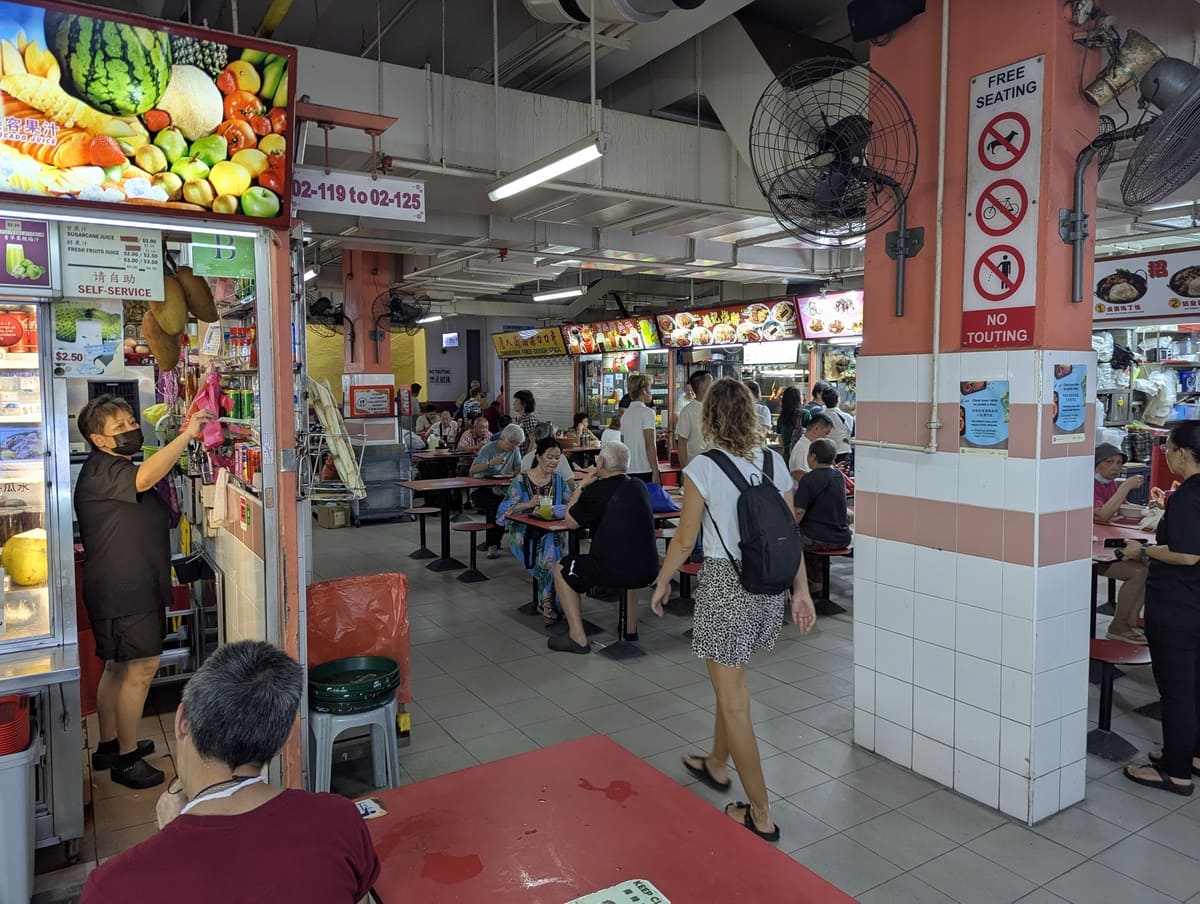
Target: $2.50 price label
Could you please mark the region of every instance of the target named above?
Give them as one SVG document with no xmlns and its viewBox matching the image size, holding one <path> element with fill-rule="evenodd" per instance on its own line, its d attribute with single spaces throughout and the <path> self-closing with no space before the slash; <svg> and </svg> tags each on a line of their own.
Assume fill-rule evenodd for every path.
<svg viewBox="0 0 1200 904">
<path fill-rule="evenodd" d="M 384 176 L 374 179 L 368 174 L 332 170 L 328 175 L 319 167 L 296 167 L 293 182 L 293 196 L 297 210 L 383 217 L 383 218 L 421 222 L 425 220 L 425 183 Z"/>
</svg>

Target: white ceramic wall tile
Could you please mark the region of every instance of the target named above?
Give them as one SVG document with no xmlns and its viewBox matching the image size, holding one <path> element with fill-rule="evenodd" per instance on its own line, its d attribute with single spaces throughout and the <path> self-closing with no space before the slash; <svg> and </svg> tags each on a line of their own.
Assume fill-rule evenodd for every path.
<svg viewBox="0 0 1200 904">
<path fill-rule="evenodd" d="M 1001 713 L 1003 717 L 1026 724 L 1032 724 L 1032 697 L 1033 679 L 1030 673 L 1005 666 L 1001 671 Z"/>
<path fill-rule="evenodd" d="M 1035 727 L 1032 732 L 1030 769 L 1032 777 L 1037 778 L 1058 770 L 1062 764 L 1060 755 L 1061 747 L 1061 720 L 1054 720 Z"/>
<path fill-rule="evenodd" d="M 913 739 L 913 771 L 947 787 L 953 787 L 954 774 L 953 770 L 954 758 L 954 751 L 952 747 L 914 732 Z"/>
<path fill-rule="evenodd" d="M 999 809 L 1003 813 L 1023 822 L 1027 822 L 1029 814 L 1030 783 L 1029 779 L 1002 769 L 1000 775 Z"/>
<path fill-rule="evenodd" d="M 914 642 L 913 683 L 919 687 L 953 698 L 955 693 L 954 651 L 918 640 Z"/>
<path fill-rule="evenodd" d="M 913 729 L 917 733 L 946 745 L 954 745 L 954 724 L 955 700 L 918 687 L 913 689 Z"/>
<path fill-rule="evenodd" d="M 1087 752 L 1087 742 L 1088 722 L 1086 709 L 1070 714 L 1065 714 L 1060 721 L 1060 747 L 1059 762 L 1060 766 L 1068 765 L 1086 758 Z"/>
<path fill-rule="evenodd" d="M 1065 715 L 1074 713 L 1082 710 L 1086 711 L 1088 706 L 1089 670 L 1090 662 L 1085 659 L 1065 666 L 1061 671 L 1061 713 Z"/>
<path fill-rule="evenodd" d="M 876 615 L 876 585 L 874 581 L 866 578 L 858 573 L 859 563 L 859 553 L 858 542 L 856 542 L 854 560 L 855 564 L 854 585 L 854 620 L 856 625 L 861 622 L 871 625 L 875 625 Z"/>
<path fill-rule="evenodd" d="M 960 390 L 960 365 L 961 355 L 957 353 L 947 353 L 940 356 L 939 364 L 938 387 L 939 400 L 947 402 L 958 399 Z"/>
<path fill-rule="evenodd" d="M 1066 618 L 1062 616 L 1037 621 L 1035 628 L 1034 673 L 1037 674 L 1043 671 L 1060 668 L 1063 664 L 1064 648 L 1066 644 Z"/>
<path fill-rule="evenodd" d="M 957 503 L 958 499 L 959 466 L 960 455 L 956 453 L 939 452 L 932 455 L 921 456 L 916 462 L 916 498 L 949 503 Z M 921 525 L 917 524 L 918 540 L 921 535 Z"/>
<path fill-rule="evenodd" d="M 1002 718 L 1001 723 L 1000 767 L 1018 776 L 1028 777 L 1030 772 L 1031 740 L 1031 731 L 1029 725 Z"/>
<path fill-rule="evenodd" d="M 1034 664 L 1034 623 L 1026 619 L 1005 615 L 1002 619 L 1002 662 L 1006 667 L 1032 673 Z"/>
<path fill-rule="evenodd" d="M 1043 513 L 1063 511 L 1069 509 L 1068 494 L 1068 486 L 1072 472 L 1071 460 L 1064 458 L 1040 459 L 1039 466 L 1039 477 L 1037 491 L 1037 511 Z"/>
<path fill-rule="evenodd" d="M 1035 607 L 1035 582 L 1036 570 L 1031 566 L 1006 562 L 1003 566 L 1002 610 L 1004 614 L 1027 619 L 1033 619 Z"/>
<path fill-rule="evenodd" d="M 855 665 L 873 669 L 875 665 L 875 650 L 876 628 L 868 624 L 861 622 L 856 619 L 853 625 L 853 635 L 854 661 Z"/>
<path fill-rule="evenodd" d="M 991 662 L 961 653 L 955 653 L 955 685 L 956 699 L 999 716 L 1001 709 L 1001 666 L 997 663 Z"/>
<path fill-rule="evenodd" d="M 915 572 L 914 589 L 919 593 L 948 600 L 956 600 L 956 574 L 957 556 L 954 552 L 917 545 L 915 552 Z"/>
<path fill-rule="evenodd" d="M 1092 507 L 1094 499 L 1093 495 L 1094 485 L 1094 457 L 1090 454 L 1080 456 L 1073 456 L 1064 460 L 1069 463 L 1069 476 L 1067 488 L 1067 501 L 1069 510 L 1073 510 Z"/>
<path fill-rule="evenodd" d="M 874 537 L 862 534 L 856 533 L 854 541 L 854 575 L 856 579 L 860 578 L 872 582 L 876 580 L 876 568 L 878 540 Z"/>
<path fill-rule="evenodd" d="M 878 492 L 880 484 L 879 479 L 879 450 L 871 447 L 860 446 L 855 449 L 855 472 L 854 477 L 856 491 L 869 492 Z"/>
<path fill-rule="evenodd" d="M 998 765 L 999 761 L 1000 733 L 1000 717 L 957 700 L 955 706 L 955 751 L 962 751 L 987 762 Z"/>
<path fill-rule="evenodd" d="M 919 593 L 914 596 L 914 638 L 949 649 L 955 649 L 955 635 L 956 631 L 955 614 L 958 607 L 953 601 Z"/>
<path fill-rule="evenodd" d="M 914 497 L 916 486 L 916 463 L 923 453 L 891 449 L 878 449 L 879 479 L 877 491 L 901 496 Z"/>
<path fill-rule="evenodd" d="M 868 750 L 875 750 L 875 741 L 874 714 L 856 708 L 854 714 L 854 743 Z"/>
<path fill-rule="evenodd" d="M 1010 400 L 1014 404 L 1038 404 L 1038 397 L 1040 366 L 1040 355 L 1038 350 L 1023 350 L 1008 352 L 1008 372 Z"/>
<path fill-rule="evenodd" d="M 1090 612 L 1090 583 L 1093 578 L 1092 563 L 1089 558 L 1065 562 L 1060 566 L 1063 576 L 1063 614 L 1068 614 L 1075 611 Z"/>
<path fill-rule="evenodd" d="M 1065 582 L 1067 574 L 1065 563 L 1039 566 L 1035 573 L 1035 619 L 1040 621 L 1061 616 L 1064 611 Z"/>
<path fill-rule="evenodd" d="M 912 638 L 876 629 L 876 670 L 882 673 L 909 683 L 913 682 L 914 654 Z"/>
<path fill-rule="evenodd" d="M 876 715 L 910 730 L 913 726 L 913 685 L 887 676 L 881 676 L 876 674 Z"/>
<path fill-rule="evenodd" d="M 977 758 L 961 750 L 956 750 L 954 770 L 954 790 L 997 810 L 999 803 L 999 766 Z"/>
<path fill-rule="evenodd" d="M 1085 799 L 1086 773 L 1087 760 L 1084 759 L 1064 766 L 1059 772 L 1060 784 L 1060 794 L 1059 805 L 1060 809 L 1065 809 Z"/>
<path fill-rule="evenodd" d="M 1039 726 L 1060 719 L 1062 714 L 1061 706 L 1063 670 L 1055 669 L 1036 674 L 1033 679 L 1033 724 Z"/>
<path fill-rule="evenodd" d="M 1004 380 L 1009 379 L 1008 353 L 1004 351 L 976 351 L 962 353 L 960 357 L 960 380 Z"/>
<path fill-rule="evenodd" d="M 915 569 L 915 546 L 881 538 L 876 540 L 876 564 L 875 579 L 878 584 L 909 590 L 914 589 Z"/>
<path fill-rule="evenodd" d="M 914 616 L 914 594 L 912 590 L 903 589 L 880 582 L 877 586 L 876 609 L 876 625 L 881 630 L 886 630 L 906 636 L 913 636 Z"/>
<path fill-rule="evenodd" d="M 875 721 L 875 751 L 895 763 L 906 768 L 911 768 L 912 762 L 912 748 L 913 734 L 912 730 L 876 716 Z"/>
<path fill-rule="evenodd" d="M 857 380 L 856 393 L 858 402 L 866 401 L 871 402 L 880 401 L 879 388 L 880 356 L 859 356 L 856 360 L 856 376 Z"/>
<path fill-rule="evenodd" d="M 1048 774 L 1033 779 L 1031 799 L 1030 820 L 1035 823 L 1052 815 L 1059 810 L 1060 791 L 1059 784 L 1059 774 L 1057 770 Z"/>
<path fill-rule="evenodd" d="M 1037 494 L 1038 464 L 1037 460 L 1022 458 L 1003 458 L 1005 475 L 1004 492 L 1004 508 L 1011 511 L 1028 512 L 1036 512 Z"/>
<path fill-rule="evenodd" d="M 1061 651 L 1060 661 L 1063 666 L 1089 659 L 1090 643 L 1090 612 L 1086 610 L 1078 610 L 1064 615 L 1064 645 Z"/>
<path fill-rule="evenodd" d="M 959 467 L 959 496 L 958 500 L 961 504 L 992 508 L 1001 508 L 1005 497 L 1005 458 L 991 455 L 961 455 Z"/>
<path fill-rule="evenodd" d="M 967 555 L 958 555 L 957 560 L 957 577 L 958 595 L 961 601 L 980 608 L 1001 611 L 1003 595 L 1003 561 Z"/>
<path fill-rule="evenodd" d="M 928 404 L 932 398 L 932 356 L 927 354 L 920 354 L 915 356 L 914 368 L 916 385 L 915 389 L 916 397 L 915 401 Z"/>
<path fill-rule="evenodd" d="M 879 400 L 886 402 L 918 402 L 923 394 L 928 399 L 928 387 L 922 390 L 917 389 L 921 373 L 917 355 L 887 355 L 879 357 Z M 924 381 L 928 383 L 928 370 L 924 375 Z"/>
<path fill-rule="evenodd" d="M 1001 613 L 960 603 L 956 611 L 956 650 L 981 659 L 996 663 L 1001 661 Z"/>
<path fill-rule="evenodd" d="M 874 713 L 876 708 L 875 703 L 875 688 L 876 674 L 873 670 L 856 665 L 854 669 L 854 708 Z"/>
</svg>

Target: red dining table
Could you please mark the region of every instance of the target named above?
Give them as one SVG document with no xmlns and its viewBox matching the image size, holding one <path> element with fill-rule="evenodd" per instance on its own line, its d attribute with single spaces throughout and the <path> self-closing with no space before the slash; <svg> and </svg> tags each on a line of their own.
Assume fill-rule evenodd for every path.
<svg viewBox="0 0 1200 904">
<path fill-rule="evenodd" d="M 766 904 L 850 904 L 853 899 L 608 738 L 594 735 L 375 794 L 387 813 L 366 822 L 382 865 L 375 888 L 382 903 L 561 904 L 633 879 L 647 880 L 673 904 Z"/>
</svg>

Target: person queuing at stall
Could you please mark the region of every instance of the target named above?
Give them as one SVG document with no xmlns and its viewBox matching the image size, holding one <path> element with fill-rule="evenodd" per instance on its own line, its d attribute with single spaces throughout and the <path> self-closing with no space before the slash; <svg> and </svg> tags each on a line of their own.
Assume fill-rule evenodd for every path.
<svg viewBox="0 0 1200 904">
<path fill-rule="evenodd" d="M 626 588 L 626 640 L 637 640 L 639 589 L 653 581 L 658 565 L 653 512 L 645 483 L 628 476 L 630 450 L 623 442 L 608 442 L 601 446 L 595 469 L 583 479 L 568 503 L 564 517 L 569 528 L 588 528 L 592 536 L 589 553 L 563 557 L 553 571 L 560 604 L 568 622 L 568 632 L 548 639 L 547 647 L 552 651 L 584 654 L 591 652 L 581 615 L 582 594 L 597 586 Z"/>
<path fill-rule="evenodd" d="M 421 413 L 417 418 L 414 424 L 414 430 L 422 439 L 426 438 L 429 432 L 439 420 L 437 407 L 432 404 L 428 403 L 421 406 Z"/>
<path fill-rule="evenodd" d="M 793 385 L 784 388 L 781 398 L 781 410 L 776 431 L 781 437 L 784 458 L 789 458 L 793 444 L 808 421 L 808 413 L 801 403 L 802 398 L 799 389 Z"/>
<path fill-rule="evenodd" d="M 1147 644 L 1144 634 L 1136 625 L 1143 609 L 1148 571 L 1146 564 L 1138 558 L 1124 558 L 1096 565 L 1096 574 L 1122 583 L 1118 591 L 1115 611 L 1107 632 L 1107 638 L 1139 644 Z M 1094 495 L 1093 521 L 1106 524 L 1115 517 L 1131 492 L 1144 486 L 1144 478 L 1138 474 L 1118 483 L 1117 478 L 1128 459 L 1114 444 L 1102 443 L 1095 452 Z"/>
<path fill-rule="evenodd" d="M 457 442 L 459 434 L 459 423 L 453 419 L 450 411 L 443 409 L 438 416 L 438 420 L 433 424 L 426 435 L 427 445 L 431 438 L 436 437 L 438 446 L 443 449 L 453 448 Z"/>
<path fill-rule="evenodd" d="M 832 384 L 822 380 L 813 384 L 810 400 L 804 407 L 810 414 L 823 410 L 826 406 L 824 399 L 825 393 L 833 388 Z"/>
<path fill-rule="evenodd" d="M 518 390 L 513 397 L 514 423 L 522 428 L 526 437 L 523 451 L 528 452 L 533 450 L 536 439 L 536 433 L 539 422 L 534 413 L 536 408 L 536 402 L 532 392 L 528 390 Z"/>
<path fill-rule="evenodd" d="M 1149 754 L 1149 764 L 1125 767 L 1124 776 L 1135 783 L 1188 796 L 1194 792 L 1193 776 L 1200 773 L 1200 422 L 1190 420 L 1171 429 L 1164 451 L 1167 467 L 1183 482 L 1169 497 L 1152 546 L 1129 540 L 1123 551 L 1125 559 L 1148 563 L 1149 573 L 1146 588 L 1145 630 L 1153 663 L 1153 673 L 1162 703 L 1163 749 Z"/>
<path fill-rule="evenodd" d="M 82 904 L 163 900 L 191 904 L 225 901 L 318 901 L 333 904 L 355 904 L 367 898 L 381 866 L 366 825 L 353 802 L 336 795 L 275 787 L 267 784 L 261 770 L 281 751 L 296 721 L 305 679 L 304 668 L 280 649 L 262 641 L 239 641 L 219 647 L 187 682 L 174 721 L 174 757 L 178 778 L 157 802 L 159 833 L 92 870 L 82 892 Z"/>
<path fill-rule="evenodd" d="M 468 471 L 469 476 L 478 478 L 515 477 L 521 473 L 521 448 L 525 441 L 524 431 L 516 424 L 509 424 L 502 429 L 498 438 L 481 447 Z M 483 514 L 485 522 L 496 524 L 496 512 L 506 491 L 500 487 L 481 487 L 474 490 L 471 495 L 472 504 Z M 487 557 L 493 559 L 500 557 L 499 544 L 504 532 L 503 527 L 495 526 L 486 531 Z"/>
<path fill-rule="evenodd" d="M 769 408 L 766 404 L 762 403 L 760 386 L 757 381 L 749 380 L 744 383 L 750 391 L 755 404 L 754 405 L 757 416 L 764 429 L 765 433 L 769 436 L 772 432 L 773 418 Z"/>
<path fill-rule="evenodd" d="M 703 400 L 713 383 L 712 373 L 702 370 L 693 372 L 688 378 L 688 385 L 695 397 L 694 401 L 688 403 L 677 418 L 675 434 L 677 442 L 676 448 L 680 467 L 685 467 L 691 459 L 705 451 L 710 446 L 706 442 L 701 430 L 702 406 Z"/>
<path fill-rule="evenodd" d="M 793 477 L 798 480 L 811 469 L 808 460 L 811 444 L 816 440 L 828 437 L 833 429 L 833 421 L 823 410 L 810 415 L 809 422 L 803 433 L 795 441 L 788 459 L 788 468 Z"/>
<path fill-rule="evenodd" d="M 585 412 L 578 412 L 574 415 L 571 429 L 566 432 L 566 439 L 578 446 L 585 448 L 597 445 L 596 436 L 590 431 L 589 415 Z"/>
<path fill-rule="evenodd" d="M 824 412 L 830 419 L 833 426 L 828 438 L 833 441 L 837 449 L 838 460 L 848 459 L 852 453 L 851 439 L 854 434 L 854 418 L 839 409 L 839 393 L 830 385 L 827 389 L 823 390 L 821 398 L 824 403 Z"/>
<path fill-rule="evenodd" d="M 533 549 L 526 551 L 526 525 L 507 521 L 506 516 L 513 513 L 528 514 L 549 506 L 552 514 L 560 515 L 571 495 L 570 478 L 564 478 L 557 468 L 565 461 L 556 439 L 549 437 L 538 441 L 531 456 L 531 466 L 513 481 L 498 509 L 496 523 L 508 527 L 508 542 L 513 555 L 526 565 L 538 588 L 539 611 L 548 626 L 560 622 L 562 617 L 554 601 L 554 567 L 566 551 L 566 535 L 562 532 L 542 532 L 541 538 Z"/>
<path fill-rule="evenodd" d="M 85 555 L 83 570 L 83 599 L 94 633 L 97 655 L 105 664 L 97 689 L 98 746 L 92 758 L 93 771 L 109 770 L 113 782 L 135 789 L 154 787 L 164 781 L 164 774 L 142 758 L 154 751 L 153 741 L 137 739 L 137 731 L 151 682 L 157 672 L 165 633 L 165 611 L 172 601 L 171 582 L 170 507 L 157 488 L 214 415 L 202 410 L 193 414 L 175 439 L 137 465 L 131 457 L 142 453 L 143 433 L 129 403 L 118 397 L 104 393 L 85 405 L 77 417 L 78 428 L 92 449 L 76 480 L 73 502 Z"/>
<path fill-rule="evenodd" d="M 753 594 L 742 585 L 738 563 L 727 550 L 739 550 L 742 538 L 738 514 L 739 490 L 714 457 L 721 456 L 749 482 L 765 481 L 766 461 L 770 459 L 771 482 L 790 507 L 792 480 L 780 455 L 764 446 L 765 437 L 746 386 L 728 377 L 715 382 L 704 399 L 702 427 L 714 450 L 693 458 L 684 471 L 683 507 L 678 526 L 657 576 L 651 606 L 658 617 L 671 594 L 671 579 L 692 551 L 703 518 L 704 563 L 697 582 L 692 648 L 695 656 L 705 661 L 716 699 L 716 715 L 712 747 L 707 755 L 689 755 L 682 760 L 689 773 L 720 793 L 730 790 L 729 761 L 731 757 L 749 802 L 735 802 L 724 808 L 727 815 L 768 841 L 778 841 L 781 832 L 772 818 L 761 760 L 751 718 L 751 702 L 746 667 L 754 653 L 772 649 L 782 627 L 788 593 Z M 806 578 L 802 555 L 797 557 L 799 563 L 791 584 L 791 616 L 801 633 L 808 634 L 815 622 L 815 613 Z"/>
<path fill-rule="evenodd" d="M 658 460 L 656 438 L 656 418 L 654 410 L 648 405 L 651 401 L 650 379 L 644 374 L 634 373 L 629 376 L 628 387 L 631 400 L 628 410 L 621 416 L 621 441 L 629 448 L 629 474 L 646 482 L 661 483 Z"/>
<path fill-rule="evenodd" d="M 833 467 L 837 449 L 830 439 L 818 438 L 811 441 L 807 457 L 807 470 L 800 478 L 794 494 L 793 508 L 804 549 L 816 552 L 845 548 L 851 543 L 851 533 L 849 528 L 845 481 L 842 472 Z"/>
<path fill-rule="evenodd" d="M 489 441 L 491 435 L 486 417 L 480 415 L 468 421 L 469 427 L 464 430 L 457 443 L 457 448 L 461 451 L 477 451 Z"/>
</svg>

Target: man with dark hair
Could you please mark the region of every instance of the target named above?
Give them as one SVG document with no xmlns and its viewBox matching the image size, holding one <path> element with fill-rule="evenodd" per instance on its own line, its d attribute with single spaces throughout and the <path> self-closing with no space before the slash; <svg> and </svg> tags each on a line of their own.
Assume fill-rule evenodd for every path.
<svg viewBox="0 0 1200 904">
<path fill-rule="evenodd" d="M 701 422 L 703 400 L 713 382 L 712 374 L 704 370 L 696 370 L 689 376 L 688 381 L 696 398 L 685 405 L 677 419 L 675 434 L 677 442 L 677 451 L 680 468 L 685 467 L 689 461 L 709 448 L 702 435 Z"/>
<path fill-rule="evenodd" d="M 83 569 L 83 597 L 94 634 L 98 657 L 106 663 L 97 690 L 99 744 L 92 758 L 93 771 L 111 770 L 112 781 L 139 790 L 162 783 L 163 772 L 148 765 L 142 758 L 155 750 L 152 740 L 138 741 L 137 730 L 151 682 L 158 669 L 165 629 L 165 609 L 171 602 L 170 506 L 156 488 L 213 416 L 204 410 L 193 415 L 176 438 L 138 465 L 131 458 L 142 453 L 143 435 L 129 403 L 106 393 L 87 403 L 77 416 L 77 427 L 92 449 L 79 474 L 74 493 L 74 505 L 86 558 Z"/>
<path fill-rule="evenodd" d="M 837 449 L 830 439 L 817 439 L 811 442 L 807 459 L 808 471 L 801 478 L 794 494 L 794 508 L 804 548 L 812 550 L 843 549 L 851 542 L 843 473 L 833 467 Z"/>
<path fill-rule="evenodd" d="M 794 444 L 788 460 L 789 470 L 796 479 L 800 479 L 809 470 L 808 457 L 811 445 L 815 441 L 829 436 L 833 428 L 833 421 L 824 411 L 820 410 L 812 414 L 804 433 Z"/>
<path fill-rule="evenodd" d="M 333 904 L 356 904 L 366 897 L 378 875 L 379 862 L 369 834 L 353 803 L 336 795 L 278 788 L 267 784 L 261 771 L 282 749 L 296 721 L 305 678 L 304 669 L 282 651 L 263 641 L 240 641 L 219 648 L 188 681 L 174 721 L 175 758 L 179 779 L 159 799 L 157 811 L 160 833 L 95 868 L 84 887 L 80 904 L 141 900 L 169 900 L 183 904 L 223 901 L 318 901 Z"/>
</svg>

